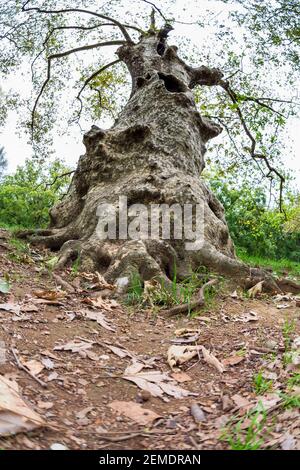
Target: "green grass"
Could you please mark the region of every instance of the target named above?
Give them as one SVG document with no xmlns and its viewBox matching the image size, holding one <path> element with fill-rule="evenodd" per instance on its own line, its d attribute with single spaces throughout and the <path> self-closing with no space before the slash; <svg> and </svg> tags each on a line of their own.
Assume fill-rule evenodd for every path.
<svg viewBox="0 0 300 470">
<path fill-rule="evenodd" d="M 291 388 L 295 386 L 300 386 L 300 373 L 296 372 L 294 372 L 288 380 L 288 387 Z"/>
<path fill-rule="evenodd" d="M 290 350 L 292 343 L 292 337 L 291 335 L 295 332 L 296 324 L 295 320 L 290 320 L 286 319 L 283 326 L 282 331 L 284 341 L 285 351 L 286 352 L 288 352 Z"/>
<path fill-rule="evenodd" d="M 130 279 L 129 287 L 127 295 L 127 304 L 143 304 L 147 302 L 149 304 L 153 307 L 166 308 L 185 303 L 190 304 L 195 295 L 203 284 L 208 280 L 209 276 L 207 273 L 202 272 L 195 272 L 190 274 L 187 278 L 180 282 L 178 282 L 176 271 L 174 267 L 174 273 L 171 284 L 166 284 L 163 279 L 157 280 L 157 286 L 155 283 L 147 295 L 148 299 L 145 299 L 143 283 L 138 273 L 133 273 Z M 206 289 L 205 294 L 205 299 L 206 305 L 211 304 L 215 296 L 216 291 L 212 285 L 211 288 Z"/>
<path fill-rule="evenodd" d="M 72 275 L 77 275 L 79 271 L 80 265 L 80 256 L 77 256 L 76 260 L 73 262 L 71 270 Z"/>
<path fill-rule="evenodd" d="M 289 275 L 297 277 L 300 277 L 300 263 L 286 259 L 281 259 L 277 260 L 265 258 L 259 256 L 253 255 L 248 255 L 242 250 L 237 249 L 237 253 L 240 259 L 244 262 L 254 267 L 258 267 L 269 268 L 276 274 L 280 275 L 280 276 L 288 271 Z"/>
<path fill-rule="evenodd" d="M 138 272 L 134 272 L 131 276 L 130 279 L 128 291 L 127 296 L 127 303 L 130 304 L 141 304 L 143 301 L 143 291 L 144 293 L 143 283 L 141 278 Z"/>
<path fill-rule="evenodd" d="M 226 442 L 231 450 L 259 450 L 262 446 L 264 442 L 262 435 L 265 425 L 267 416 L 265 411 L 262 409 L 250 411 L 234 425 L 233 423 L 233 419 L 224 429 L 220 439 Z M 249 420 L 249 424 L 245 426 L 245 425 Z"/>
<path fill-rule="evenodd" d="M 14 233 L 20 230 L 26 230 L 29 228 L 19 225 L 14 225 L 8 224 L 5 222 L 1 222 L 1 219 L 0 222 L 0 228 L 8 231 Z M 31 228 L 34 230 L 34 227 Z"/>
<path fill-rule="evenodd" d="M 31 260 L 30 259 L 30 250 L 29 243 L 23 242 L 25 241 L 13 237 L 9 239 L 9 244 L 11 247 L 13 251 L 8 255 L 10 259 L 20 263 L 26 263 Z"/>
<path fill-rule="evenodd" d="M 295 408 L 300 409 L 300 396 L 298 395 L 294 395 L 283 393 L 279 395 L 281 396 L 282 402 L 282 406 L 287 409 L 290 409 Z"/>
<path fill-rule="evenodd" d="M 263 377 L 263 373 L 261 370 L 260 372 L 256 374 L 253 378 L 253 384 L 254 390 L 257 395 L 262 395 L 267 392 L 271 390 L 273 386 L 273 384 L 272 380 L 268 380 Z"/>
</svg>

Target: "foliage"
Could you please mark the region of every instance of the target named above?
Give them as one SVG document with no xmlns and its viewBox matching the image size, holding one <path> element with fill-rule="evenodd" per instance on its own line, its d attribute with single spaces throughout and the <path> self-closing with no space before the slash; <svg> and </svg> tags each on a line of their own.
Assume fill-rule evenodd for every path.
<svg viewBox="0 0 300 470">
<path fill-rule="evenodd" d="M 154 307 L 166 308 L 177 305 L 186 303 L 190 305 L 195 296 L 203 284 L 208 281 L 211 276 L 205 270 L 201 268 L 195 272 L 193 272 L 180 282 L 177 277 L 176 266 L 174 266 L 174 272 L 171 285 L 165 283 L 164 279 L 154 280 L 149 286 L 144 286 L 139 273 L 133 273 L 130 280 L 127 297 L 127 302 L 130 304 L 148 304 Z M 205 290 L 205 305 L 209 308 L 216 294 L 216 290 L 211 286 Z M 190 308 L 187 313 L 191 313 Z"/>
<path fill-rule="evenodd" d="M 134 272 L 131 276 L 129 284 L 127 296 L 127 300 L 129 304 L 141 304 L 143 300 L 143 294 L 144 290 L 142 280 L 138 272 Z"/>
<path fill-rule="evenodd" d="M 256 143 L 256 152 L 267 157 L 271 165 L 277 168 L 281 165 L 281 173 L 287 173 L 281 160 L 288 151 L 284 132 L 288 118 L 299 111 L 294 99 L 294 87 L 295 77 L 292 72 L 298 63 L 296 48 L 299 38 L 297 15 L 299 9 L 296 0 L 269 0 L 265 2 L 238 0 L 223 0 L 227 6 L 212 3 L 207 10 L 196 0 L 192 0 L 187 8 L 183 6 L 181 0 L 166 0 L 156 11 L 156 29 L 160 28 L 167 22 L 173 25 L 172 42 L 178 45 L 184 60 L 195 66 L 202 64 L 220 68 L 234 91 L 235 101 L 231 100 L 221 87 L 199 88 L 197 95 L 199 109 L 203 115 L 212 118 L 221 124 L 224 129 L 223 136 L 211 144 L 209 158 L 221 163 L 226 171 L 234 166 L 238 168 L 239 178 L 258 182 L 262 175 L 270 177 L 270 172 L 262 158 L 253 156 L 251 139 L 245 129 L 245 124 Z M 27 113 L 19 112 L 21 128 L 29 130 L 31 118 L 28 108 L 32 109 L 36 99 L 43 90 L 35 112 L 34 147 L 39 156 L 51 142 L 51 130 L 65 132 L 67 124 L 85 124 L 91 120 L 111 120 L 121 108 L 129 95 L 128 77 L 123 65 L 112 60 L 118 44 L 111 47 L 103 47 L 104 42 L 124 40 L 124 35 L 114 20 L 123 21 L 133 41 L 138 41 L 141 34 L 148 34 L 152 3 L 144 0 L 112 0 L 101 5 L 95 0 L 60 0 L 27 1 L 13 0 L 0 4 L 0 39 L 3 43 L 0 73 L 8 77 L 13 73 L 25 73 L 29 83 L 32 79 L 31 97 L 19 99 L 8 93 L 2 109 L 22 108 Z M 51 72 L 47 82 L 47 58 L 51 57 Z M 278 177 L 270 179 L 272 187 L 278 189 Z M 198 38 L 207 38 L 204 48 L 199 47 Z M 113 65 L 101 72 L 101 68 L 108 63 Z M 101 15 L 110 17 L 108 24 Z M 245 122 L 241 123 L 240 111 L 244 117 Z M 79 47 L 80 51 L 67 53 Z M 184 24 L 184 36 L 180 31 Z M 40 6 L 44 11 L 37 11 Z"/>
<path fill-rule="evenodd" d="M 297 395 L 287 394 L 283 393 L 279 395 L 282 399 L 282 405 L 283 407 L 288 409 L 295 408 L 300 409 L 300 398 L 299 394 Z"/>
<path fill-rule="evenodd" d="M 47 165 L 31 160 L 27 160 L 24 166 L 19 166 L 14 174 L 5 176 L 0 185 L 0 222 L 1 226 L 30 228 L 36 228 L 45 226 L 49 221 L 49 210 L 59 199 L 67 189 L 69 181 L 69 176 L 65 176 L 61 178 L 56 177 L 69 171 L 61 161 L 56 160 Z"/>
<path fill-rule="evenodd" d="M 227 2 L 239 4 L 242 8 L 237 10 L 232 13 L 232 17 L 242 26 L 248 31 L 248 36 L 244 35 L 246 41 L 250 34 L 253 38 L 257 47 L 257 56 L 273 61 L 280 66 L 284 62 L 288 61 L 294 68 L 298 69 L 300 65 L 299 45 L 300 43 L 300 27 L 299 23 L 300 9 L 300 5 L 298 0 L 266 0 L 262 1 L 254 0 L 224 0 Z"/>
<path fill-rule="evenodd" d="M 217 172 L 207 175 L 210 185 L 224 206 L 225 212 L 231 235 L 240 252 L 244 251 L 246 255 L 258 256 L 266 258 L 277 259 L 287 258 L 289 260 L 296 261 L 300 261 L 300 231 L 290 232 L 286 231 L 286 216 L 282 213 L 272 207 L 268 207 L 266 192 L 264 187 L 259 188 L 251 186 L 246 183 L 240 185 L 227 175 L 227 179 L 221 174 Z M 288 207 L 288 213 L 294 212 Z"/>
</svg>

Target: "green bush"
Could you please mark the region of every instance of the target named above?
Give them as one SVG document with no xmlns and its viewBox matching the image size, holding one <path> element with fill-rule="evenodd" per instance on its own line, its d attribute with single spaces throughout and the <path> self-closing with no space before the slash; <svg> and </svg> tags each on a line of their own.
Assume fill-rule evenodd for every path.
<svg viewBox="0 0 300 470">
<path fill-rule="evenodd" d="M 275 259 L 280 259 L 284 258 L 299 262 L 300 260 L 300 230 L 287 231 L 287 223 L 285 215 L 273 208 L 268 208 L 265 193 L 263 189 L 250 187 L 246 184 L 237 188 L 217 175 L 209 176 L 209 182 L 212 189 L 224 206 L 226 218 L 233 240 L 237 247 L 249 255 Z M 287 214 L 293 214 L 293 210 L 289 207 L 290 202 L 286 200 Z"/>
<path fill-rule="evenodd" d="M 48 165 L 39 163 L 32 160 L 27 160 L 23 166 L 19 166 L 14 174 L 4 177 L 0 185 L 0 225 L 7 227 L 36 228 L 45 227 L 49 221 L 49 210 L 63 195 L 66 191 L 70 180 L 70 176 L 65 176 L 61 178 L 56 177 L 70 171 L 61 161 L 56 160 Z"/>
</svg>

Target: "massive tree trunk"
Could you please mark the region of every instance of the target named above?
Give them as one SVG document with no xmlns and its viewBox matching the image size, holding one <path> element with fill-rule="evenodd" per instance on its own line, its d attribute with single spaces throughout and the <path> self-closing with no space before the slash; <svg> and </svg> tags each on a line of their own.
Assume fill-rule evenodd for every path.
<svg viewBox="0 0 300 470">
<path fill-rule="evenodd" d="M 128 275 L 136 269 L 144 280 L 159 276 L 172 279 L 175 263 L 178 276 L 183 276 L 191 270 L 204 266 L 219 273 L 244 280 L 250 273 L 250 269 L 236 259 L 233 244 L 230 237 L 222 206 L 200 176 L 205 166 L 204 159 L 206 142 L 219 134 L 221 130 L 219 126 L 201 116 L 196 108 L 192 89 L 196 86 L 215 86 L 222 76 L 219 70 L 205 67 L 191 68 L 178 57 L 176 47 L 166 45 L 166 31 L 145 35 L 138 44 L 124 44 L 116 53 L 127 66 L 132 78 L 132 92 L 128 102 L 111 129 L 103 130 L 95 126 L 84 136 L 86 154 L 81 156 L 67 196 L 51 210 L 51 227 L 35 235 L 32 240 L 60 251 L 59 268 L 79 256 L 82 268 L 86 270 L 99 270 L 110 282 Z M 128 206 L 135 203 L 144 204 L 203 204 L 205 217 L 204 242 L 197 251 L 186 250 L 185 239 L 155 240 L 100 240 L 97 231 L 98 218 L 97 209 L 100 203 L 109 203 L 118 206 L 120 195 L 128 197 Z"/>
</svg>

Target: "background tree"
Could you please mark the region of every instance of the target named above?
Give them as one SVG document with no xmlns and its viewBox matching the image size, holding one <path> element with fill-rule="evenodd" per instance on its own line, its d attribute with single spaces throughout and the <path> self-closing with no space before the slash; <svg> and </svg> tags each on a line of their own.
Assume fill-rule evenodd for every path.
<svg viewBox="0 0 300 470">
<path fill-rule="evenodd" d="M 35 160 L 27 160 L 23 166 L 18 166 L 13 175 L 6 175 L 2 178 L 0 186 L 0 223 L 1 227 L 17 228 L 37 228 L 46 227 L 49 223 L 49 211 L 53 205 L 59 201 L 67 192 L 70 181 L 70 170 L 64 163 L 57 159 L 57 160 L 42 163 Z"/>
</svg>

